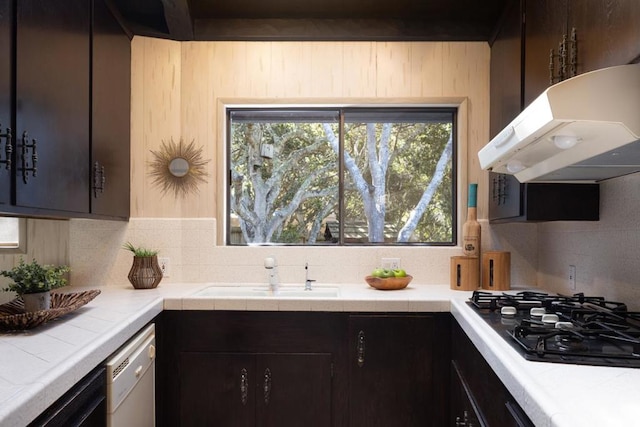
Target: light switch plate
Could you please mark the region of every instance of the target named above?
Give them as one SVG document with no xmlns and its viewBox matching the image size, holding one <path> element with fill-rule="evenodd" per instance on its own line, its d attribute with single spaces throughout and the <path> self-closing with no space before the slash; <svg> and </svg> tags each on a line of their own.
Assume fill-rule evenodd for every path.
<svg viewBox="0 0 640 427">
<path fill-rule="evenodd" d="M 166 257 L 158 257 L 158 262 L 162 271 L 163 277 L 170 277 L 170 258 Z"/>
<path fill-rule="evenodd" d="M 568 284 L 570 289 L 575 290 L 576 288 L 576 267 L 573 265 L 569 265 L 568 274 Z"/>
<path fill-rule="evenodd" d="M 382 268 L 387 269 L 395 270 L 396 269 L 400 269 L 401 267 L 400 258 L 382 258 L 381 260 L 381 264 Z"/>
</svg>

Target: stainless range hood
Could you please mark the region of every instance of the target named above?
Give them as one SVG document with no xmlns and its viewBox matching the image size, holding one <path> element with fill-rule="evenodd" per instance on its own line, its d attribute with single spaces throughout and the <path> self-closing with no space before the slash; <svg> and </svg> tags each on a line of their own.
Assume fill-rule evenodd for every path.
<svg viewBox="0 0 640 427">
<path fill-rule="evenodd" d="M 579 75 L 549 87 L 478 153 L 481 167 L 495 172 L 513 174 L 521 182 L 593 182 L 640 171 L 640 63 L 607 68 Z"/>
</svg>

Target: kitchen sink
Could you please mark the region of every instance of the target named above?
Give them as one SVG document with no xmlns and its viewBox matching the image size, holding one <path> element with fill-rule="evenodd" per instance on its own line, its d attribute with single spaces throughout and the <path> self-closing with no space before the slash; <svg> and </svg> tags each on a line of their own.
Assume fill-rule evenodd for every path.
<svg viewBox="0 0 640 427">
<path fill-rule="evenodd" d="M 210 286 L 195 293 L 194 296 L 199 297 L 253 297 L 276 298 L 337 298 L 340 290 L 336 287 L 315 287 L 311 290 L 305 290 L 301 287 L 296 287 L 280 286 L 276 292 L 270 291 L 267 287 L 245 286 Z"/>
</svg>

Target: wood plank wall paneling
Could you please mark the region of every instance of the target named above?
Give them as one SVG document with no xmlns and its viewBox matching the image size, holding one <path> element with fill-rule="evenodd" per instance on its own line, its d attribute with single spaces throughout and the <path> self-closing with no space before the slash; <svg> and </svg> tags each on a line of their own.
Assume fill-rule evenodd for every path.
<svg viewBox="0 0 640 427">
<path fill-rule="evenodd" d="M 148 175 L 149 164 L 154 159 L 151 150 L 158 150 L 162 142 L 174 139 L 177 143 L 181 136 L 181 48 L 180 43 L 151 38 L 135 38 L 132 43 L 132 123 L 131 146 L 132 155 L 131 178 L 131 216 L 154 217 L 182 217 L 182 204 L 176 203 L 172 194 L 163 195 L 157 186 L 152 185 L 152 181 Z"/>
<path fill-rule="evenodd" d="M 487 174 L 479 170 L 476 153 L 488 140 L 489 108 L 489 70 L 490 48 L 482 42 L 182 42 L 135 37 L 132 46 L 132 217 L 219 217 L 223 204 L 224 148 L 223 103 L 261 102 L 266 103 L 344 103 L 383 102 L 406 103 L 446 101 L 464 103 L 466 110 L 460 136 L 467 145 L 461 151 L 464 182 L 477 182 L 486 189 Z M 150 150 L 157 149 L 164 138 L 182 138 L 204 146 L 203 157 L 212 161 L 208 164 L 208 182 L 200 186 L 199 194 L 176 200 L 172 194 L 162 195 L 151 183 L 148 173 L 148 163 L 151 158 Z M 479 217 L 485 219 L 486 205 L 485 191 L 479 191 Z M 466 200 L 466 187 L 459 200 Z"/>
</svg>

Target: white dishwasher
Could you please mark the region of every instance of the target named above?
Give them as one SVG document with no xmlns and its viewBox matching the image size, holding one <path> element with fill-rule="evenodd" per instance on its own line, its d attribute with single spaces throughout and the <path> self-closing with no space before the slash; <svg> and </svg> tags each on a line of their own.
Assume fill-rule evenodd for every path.
<svg viewBox="0 0 640 427">
<path fill-rule="evenodd" d="M 155 427 L 155 325 L 151 324 L 140 332 L 107 360 L 107 427 Z"/>
</svg>

